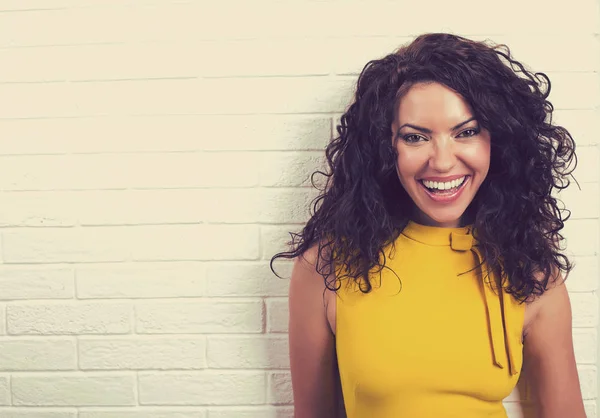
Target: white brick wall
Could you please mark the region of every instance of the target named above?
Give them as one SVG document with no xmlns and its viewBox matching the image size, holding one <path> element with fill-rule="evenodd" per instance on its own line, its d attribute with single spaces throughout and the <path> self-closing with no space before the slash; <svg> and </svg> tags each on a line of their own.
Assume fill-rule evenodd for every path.
<svg viewBox="0 0 600 418">
<path fill-rule="evenodd" d="M 568 127 L 579 145 L 578 179 L 582 189 L 570 188 L 562 196 L 574 213 L 566 232 L 570 252 L 578 264 L 568 282 L 573 304 L 575 349 L 588 416 L 597 417 L 600 216 L 599 181 L 600 14 L 598 0 L 543 3 L 536 0 L 482 10 L 479 2 L 420 2 L 341 0 L 302 1 L 104 0 L 1 0 L 0 15 L 0 418 L 290 418 L 293 414 L 287 351 L 287 281 L 272 277 L 266 261 L 308 217 L 308 204 L 316 193 L 308 187 L 308 175 L 323 162 L 323 147 L 331 137 L 333 128 L 350 97 L 361 66 L 425 31 L 446 31 L 508 43 L 518 59 L 551 76 L 557 121 Z M 511 418 L 523 415 L 518 395 L 506 402 Z M 289 275 L 290 264 L 280 264 L 280 272 Z"/>
</svg>

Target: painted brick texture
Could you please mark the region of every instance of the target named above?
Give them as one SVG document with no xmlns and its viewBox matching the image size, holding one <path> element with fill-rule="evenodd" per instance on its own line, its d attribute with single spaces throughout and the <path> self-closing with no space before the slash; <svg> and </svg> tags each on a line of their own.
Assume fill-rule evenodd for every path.
<svg viewBox="0 0 600 418">
<path fill-rule="evenodd" d="M 476 1 L 435 2 L 435 14 L 427 2 L 335 0 L 285 2 L 273 0 L 208 2 L 200 0 L 2 0 L 0 12 L 0 418 L 292 418 L 293 412 L 287 338 L 287 281 L 272 276 L 267 261 L 307 219 L 315 191 L 310 188 L 310 173 L 323 165 L 323 150 L 351 97 L 357 75 L 368 60 L 382 56 L 421 32 L 444 31 L 507 43 L 517 58 L 551 77 L 555 120 L 569 129 L 578 144 L 579 165 L 575 174 L 580 184 L 560 194 L 573 214 L 566 227 L 567 246 L 577 265 L 568 282 L 572 302 L 575 349 L 588 418 L 597 418 L 598 368 L 600 213 L 599 128 L 600 105 L 600 7 L 597 0 L 545 3 L 535 1 L 483 10 Z M 511 418 L 528 415 L 528 395 L 515 393 L 505 401 Z M 290 263 L 278 263 L 278 272 L 289 278 Z"/>
</svg>

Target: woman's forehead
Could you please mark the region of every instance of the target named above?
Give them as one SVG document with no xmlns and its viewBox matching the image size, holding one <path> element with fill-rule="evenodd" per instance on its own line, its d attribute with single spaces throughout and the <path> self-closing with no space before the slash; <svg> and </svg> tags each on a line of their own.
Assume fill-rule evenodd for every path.
<svg viewBox="0 0 600 418">
<path fill-rule="evenodd" d="M 413 86 L 403 95 L 399 102 L 397 116 L 397 122 L 401 124 L 409 123 L 422 125 L 424 124 L 435 125 L 443 128 L 450 127 L 469 119 L 473 116 L 472 111 L 469 105 L 463 97 L 449 88 L 439 83 L 420 83 Z M 433 125 L 428 128 L 434 129 Z"/>
</svg>

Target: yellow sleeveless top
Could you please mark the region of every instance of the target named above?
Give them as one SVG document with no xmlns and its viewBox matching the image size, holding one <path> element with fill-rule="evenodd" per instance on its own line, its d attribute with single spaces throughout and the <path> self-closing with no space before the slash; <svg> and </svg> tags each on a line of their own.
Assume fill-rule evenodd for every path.
<svg viewBox="0 0 600 418">
<path fill-rule="evenodd" d="M 478 268 L 481 257 L 470 231 L 471 227 L 449 228 L 426 226 L 410 222 L 395 242 L 395 251 L 391 245 L 386 249 L 386 269 L 372 276 L 373 291 L 364 295 L 352 281 L 343 280 L 336 301 L 336 347 L 344 401 L 348 418 L 444 418 L 449 417 L 472 418 L 507 418 L 502 400 L 510 394 L 519 379 L 522 363 L 522 333 L 525 307 L 504 291 L 499 292 L 490 286 L 485 266 Z"/>
</svg>

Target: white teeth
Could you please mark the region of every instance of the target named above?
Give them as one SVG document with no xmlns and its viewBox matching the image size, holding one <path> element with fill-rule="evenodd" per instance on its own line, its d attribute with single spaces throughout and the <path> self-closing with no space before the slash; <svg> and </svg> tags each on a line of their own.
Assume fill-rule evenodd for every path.
<svg viewBox="0 0 600 418">
<path fill-rule="evenodd" d="M 461 178 L 453 180 L 449 182 L 438 182 L 434 181 L 422 180 L 422 182 L 427 188 L 431 189 L 446 190 L 458 187 L 463 183 L 466 178 L 466 176 L 461 177 Z"/>
</svg>

